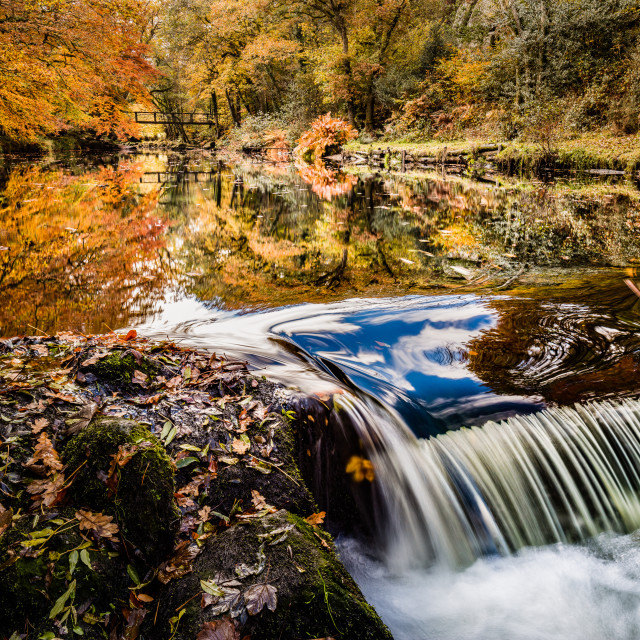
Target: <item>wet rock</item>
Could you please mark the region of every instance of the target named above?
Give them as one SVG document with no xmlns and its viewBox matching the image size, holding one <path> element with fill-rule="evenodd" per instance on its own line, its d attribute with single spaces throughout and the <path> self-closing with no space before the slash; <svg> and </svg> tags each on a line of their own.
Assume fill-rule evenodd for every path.
<svg viewBox="0 0 640 640">
<path fill-rule="evenodd" d="M 71 489 L 71 497 L 75 505 L 115 516 L 120 527 L 124 538 L 141 551 L 146 562 L 157 563 L 171 551 L 179 525 L 180 514 L 174 500 L 175 485 L 173 468 L 166 452 L 157 439 L 147 428 L 134 421 L 115 418 L 99 418 L 78 435 L 71 439 L 65 449 L 63 458 L 70 473 L 79 470 Z"/>
<path fill-rule="evenodd" d="M 208 541 L 193 565 L 193 572 L 180 580 L 169 584 L 160 601 L 160 614 L 155 627 L 147 626 L 149 637 L 162 638 L 171 636 L 170 618 L 174 618 L 175 640 L 193 640 L 205 624 L 227 619 L 232 620 L 240 638 L 249 635 L 255 640 L 339 637 L 357 639 L 384 640 L 392 637 L 373 609 L 365 601 L 359 589 L 337 558 L 330 536 L 296 516 L 282 510 L 274 514 L 237 524 Z M 187 602 L 178 624 L 175 619 L 183 604 L 202 588 L 203 581 L 220 589 L 225 595 L 210 597 L 204 595 Z M 255 613 L 255 594 L 262 595 L 263 603 L 258 602 L 259 612 Z"/>
</svg>

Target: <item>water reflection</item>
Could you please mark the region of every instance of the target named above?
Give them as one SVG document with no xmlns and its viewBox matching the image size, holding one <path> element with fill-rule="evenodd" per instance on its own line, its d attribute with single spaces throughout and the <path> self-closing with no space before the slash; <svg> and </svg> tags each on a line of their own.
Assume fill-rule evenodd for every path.
<svg viewBox="0 0 640 640">
<path fill-rule="evenodd" d="M 47 331 L 72 328 L 102 332 L 107 325 L 115 329 L 167 311 L 176 301 L 191 297 L 219 308 L 245 310 L 308 302 L 325 302 L 348 298 L 434 293 L 450 290 L 481 291 L 518 284 L 514 277 L 555 267 L 630 265 L 640 258 L 638 193 L 632 185 L 515 183 L 486 184 L 428 174 L 403 175 L 357 174 L 325 168 L 262 164 L 227 167 L 210 157 L 195 155 L 151 154 L 108 158 L 77 157 L 4 165 L 0 182 L 1 262 L 0 300 L 5 301 L 0 333 L 26 332 L 31 324 Z M 16 299 L 25 300 L 18 310 Z"/>
<path fill-rule="evenodd" d="M 205 347 L 220 346 L 291 371 L 306 371 L 317 385 L 320 371 L 326 382 L 355 386 L 401 412 L 420 434 L 538 408 L 543 402 L 567 403 L 594 396 L 631 393 L 638 370 L 638 299 L 622 282 L 640 256 L 638 233 L 640 194 L 630 185 L 512 183 L 490 185 L 432 175 L 361 175 L 314 168 L 305 172 L 284 164 L 226 167 L 211 157 L 156 154 L 102 159 L 82 158 L 19 163 L 3 169 L 0 200 L 0 334 L 75 329 L 92 333 L 138 324 L 156 337 L 184 337 Z"/>
</svg>

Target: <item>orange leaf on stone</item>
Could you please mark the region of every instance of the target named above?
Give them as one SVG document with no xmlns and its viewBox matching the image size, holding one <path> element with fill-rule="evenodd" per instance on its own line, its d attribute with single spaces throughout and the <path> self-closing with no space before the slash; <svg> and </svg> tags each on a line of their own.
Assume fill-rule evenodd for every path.
<svg viewBox="0 0 640 640">
<path fill-rule="evenodd" d="M 318 513 L 313 514 L 305 519 L 307 523 L 313 526 L 317 526 L 323 524 L 327 513 L 323 511 Z"/>
</svg>

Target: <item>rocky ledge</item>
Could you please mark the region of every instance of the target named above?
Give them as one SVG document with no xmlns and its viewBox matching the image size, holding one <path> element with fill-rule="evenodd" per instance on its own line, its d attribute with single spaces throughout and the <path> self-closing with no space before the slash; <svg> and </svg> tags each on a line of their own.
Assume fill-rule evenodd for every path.
<svg viewBox="0 0 640 640">
<path fill-rule="evenodd" d="M 245 364 L 167 344 L 152 344 L 130 334 L 87 337 L 71 333 L 0 341 L 0 638 L 64 638 L 246 640 L 329 638 L 392 638 L 338 559 L 330 535 L 322 529 L 323 518 L 296 465 L 296 420 L 280 387 L 250 374 Z"/>
</svg>

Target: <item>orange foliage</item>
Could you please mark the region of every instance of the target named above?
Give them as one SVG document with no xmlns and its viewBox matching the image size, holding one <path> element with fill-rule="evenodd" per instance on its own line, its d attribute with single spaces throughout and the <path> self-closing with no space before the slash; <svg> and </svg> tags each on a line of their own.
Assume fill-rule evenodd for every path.
<svg viewBox="0 0 640 640">
<path fill-rule="evenodd" d="M 44 3 L 38 0 L 0 0 L 0 135 L 23 141 L 33 141 L 40 135 L 52 134 L 73 126 L 89 129 L 98 134 L 110 134 L 121 138 L 135 132 L 127 107 L 133 101 L 145 101 L 147 94 L 144 83 L 156 75 L 146 58 L 147 49 L 140 39 L 146 17 L 145 5 L 139 0 L 58 0 Z"/>
<path fill-rule="evenodd" d="M 328 148 L 341 146 L 354 139 L 358 136 L 358 132 L 349 124 L 343 120 L 332 117 L 331 112 L 318 118 L 311 124 L 311 128 L 302 135 L 294 152 L 299 156 L 305 159 L 309 158 L 317 160 L 320 160 Z"/>
<path fill-rule="evenodd" d="M 131 312 L 138 304 L 153 305 L 153 292 L 161 278 L 155 252 L 164 245 L 165 224 L 152 215 L 156 202 L 156 194 L 140 197 L 131 186 L 140 174 L 135 166 L 125 166 L 118 170 L 104 168 L 78 177 L 66 175 L 62 170 L 49 171 L 33 168 L 12 171 L 0 203 L 0 334 L 29 332 L 29 324 L 46 331 L 64 328 L 106 330 L 92 325 L 93 315 L 86 312 L 103 306 L 111 315 L 108 319 L 116 324 L 124 310 Z"/>
<path fill-rule="evenodd" d="M 310 165 L 303 163 L 298 163 L 296 167 L 300 176 L 306 182 L 312 185 L 312 191 L 321 198 L 325 200 L 331 200 L 336 197 L 347 194 L 354 188 L 358 181 L 357 177 L 351 174 L 346 174 L 332 169 L 323 164 L 318 164 Z"/>
</svg>

